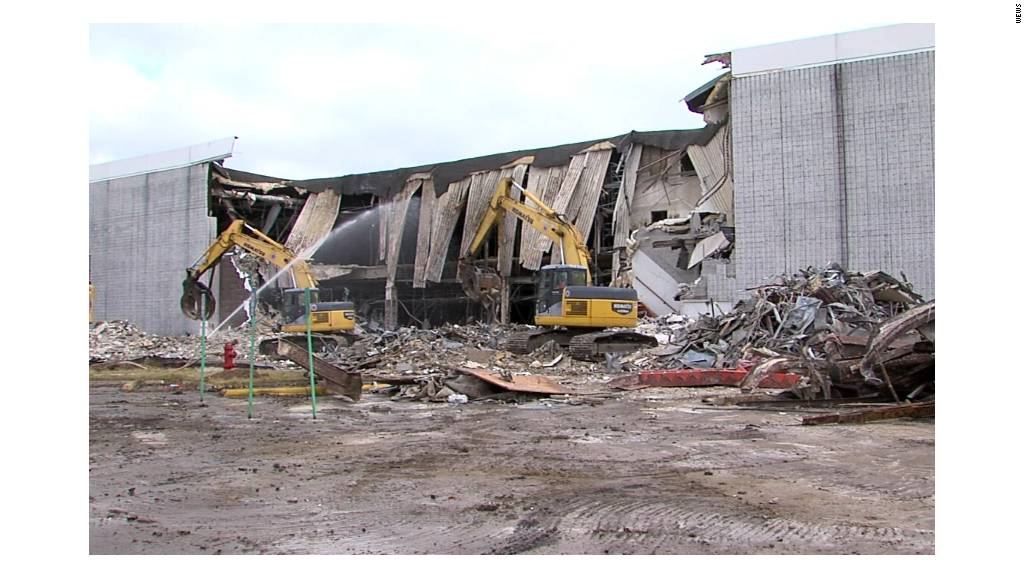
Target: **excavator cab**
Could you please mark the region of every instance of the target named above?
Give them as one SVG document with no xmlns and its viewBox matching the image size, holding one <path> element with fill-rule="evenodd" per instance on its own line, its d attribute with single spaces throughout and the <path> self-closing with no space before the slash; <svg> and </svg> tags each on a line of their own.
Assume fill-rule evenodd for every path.
<svg viewBox="0 0 1024 576">
<path fill-rule="evenodd" d="M 582 266 L 560 265 L 543 266 L 540 271 L 536 299 L 536 314 L 542 316 L 562 316 L 562 309 L 563 295 L 566 287 L 573 286 L 587 286 L 587 269 Z"/>
<path fill-rule="evenodd" d="M 305 315 L 305 289 L 287 289 L 283 291 L 283 302 L 281 310 L 283 324 L 291 324 L 296 323 L 297 319 Z M 320 302 L 320 290 L 317 288 L 310 288 L 310 307 Z"/>
</svg>

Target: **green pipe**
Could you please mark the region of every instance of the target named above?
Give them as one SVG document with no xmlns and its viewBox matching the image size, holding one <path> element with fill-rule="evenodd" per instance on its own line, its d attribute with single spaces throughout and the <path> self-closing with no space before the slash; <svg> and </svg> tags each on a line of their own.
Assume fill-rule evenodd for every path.
<svg viewBox="0 0 1024 576">
<path fill-rule="evenodd" d="M 206 325 L 205 308 L 205 297 L 200 299 L 201 319 L 201 356 L 200 379 L 200 402 L 203 402 L 205 390 L 205 370 L 206 348 L 206 333 L 205 329 Z"/>
<path fill-rule="evenodd" d="M 310 288 L 306 286 L 305 291 L 306 321 L 307 327 L 307 343 L 309 358 L 309 369 L 313 419 L 316 419 L 316 391 L 314 371 L 314 358 L 312 350 L 311 323 Z"/>
<path fill-rule="evenodd" d="M 254 286 L 250 302 L 251 335 L 250 342 L 249 371 L 249 394 L 248 417 L 250 420 L 252 416 L 253 398 L 254 374 L 255 356 L 256 311 L 256 290 Z"/>
</svg>

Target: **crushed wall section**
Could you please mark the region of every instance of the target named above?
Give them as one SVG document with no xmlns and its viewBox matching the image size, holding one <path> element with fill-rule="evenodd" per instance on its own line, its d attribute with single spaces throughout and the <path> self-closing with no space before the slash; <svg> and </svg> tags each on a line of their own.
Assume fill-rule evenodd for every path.
<svg viewBox="0 0 1024 576">
<path fill-rule="evenodd" d="M 206 250 L 215 237 L 215 219 L 207 216 L 208 164 L 204 164 L 90 183 L 89 208 L 89 251 L 91 258 L 91 280 L 95 288 L 94 320 L 127 320 L 148 333 L 159 335 L 177 335 L 199 333 L 199 323 L 188 319 L 181 313 L 179 302 L 185 270 Z"/>
</svg>

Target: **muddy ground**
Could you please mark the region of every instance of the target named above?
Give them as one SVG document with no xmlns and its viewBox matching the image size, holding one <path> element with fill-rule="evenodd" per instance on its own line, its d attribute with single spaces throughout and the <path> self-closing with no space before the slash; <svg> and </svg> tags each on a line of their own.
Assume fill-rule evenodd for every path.
<svg viewBox="0 0 1024 576">
<path fill-rule="evenodd" d="M 739 393 L 733 389 L 646 389 L 583 402 L 538 401 L 522 404 L 474 403 L 459 405 L 390 400 L 387 396 L 366 393 L 358 404 L 319 396 L 315 421 L 308 398 L 264 397 L 255 399 L 253 419 L 247 418 L 247 400 L 206 393 L 204 405 L 195 391 L 177 393 L 161 386 L 124 392 L 117 381 L 90 383 L 89 480 L 89 545 L 91 554 L 929 554 L 935 553 L 935 420 L 895 420 L 855 425 L 801 426 L 803 412 L 708 406 L 701 398 Z M 606 384 L 568 384 L 580 393 L 611 392 Z"/>
</svg>

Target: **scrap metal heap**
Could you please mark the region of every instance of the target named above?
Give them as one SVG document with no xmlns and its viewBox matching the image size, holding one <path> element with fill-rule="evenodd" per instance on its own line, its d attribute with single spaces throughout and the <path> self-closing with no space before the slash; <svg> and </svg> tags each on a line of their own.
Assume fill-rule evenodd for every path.
<svg viewBox="0 0 1024 576">
<path fill-rule="evenodd" d="M 887 397 L 898 400 L 926 398 L 934 393 L 934 301 L 926 302 L 904 278 L 903 282 L 881 271 L 866 273 L 851 272 L 831 263 L 821 270 L 810 267 L 791 276 L 778 276 L 771 283 L 752 289 L 753 295 L 736 303 L 730 313 L 715 317 L 704 315 L 687 321 L 681 317 L 659 318 L 643 327 L 647 331 L 671 335 L 659 337 L 663 344 L 650 352 L 623 359 L 624 363 L 644 369 L 712 368 L 716 369 L 745 368 L 751 370 L 739 385 L 746 390 L 756 388 L 766 375 L 779 372 L 796 372 L 805 376 L 791 391 L 801 398 Z"/>
</svg>

